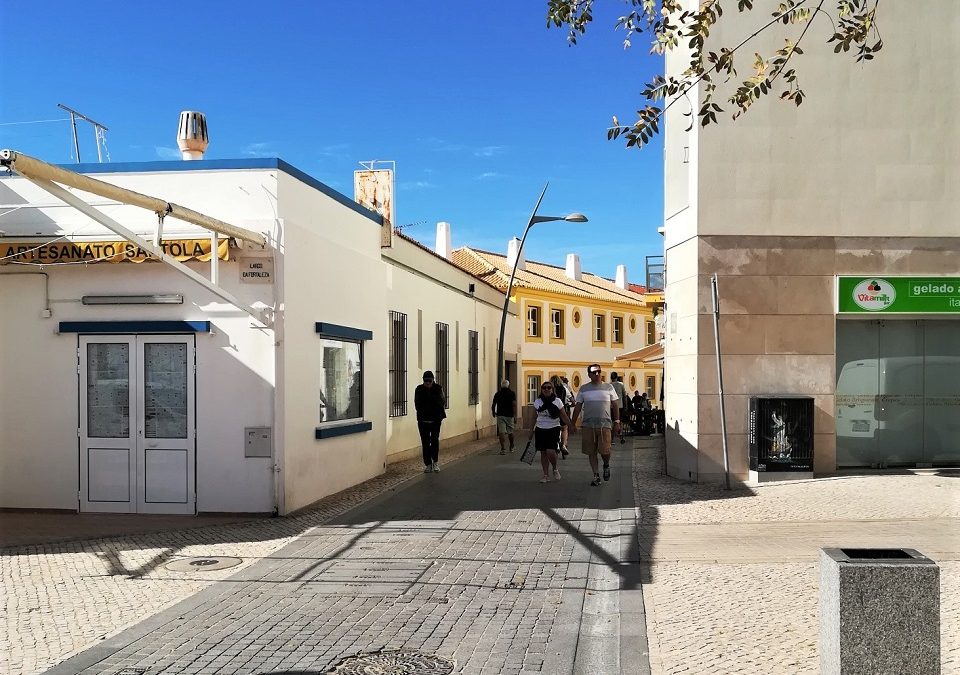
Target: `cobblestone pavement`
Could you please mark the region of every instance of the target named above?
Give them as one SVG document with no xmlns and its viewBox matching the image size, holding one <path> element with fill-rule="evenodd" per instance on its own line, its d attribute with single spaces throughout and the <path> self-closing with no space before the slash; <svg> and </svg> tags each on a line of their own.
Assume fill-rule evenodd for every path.
<svg viewBox="0 0 960 675">
<path fill-rule="evenodd" d="M 586 460 L 576 452 L 561 465 L 562 481 L 539 485 L 539 469 L 476 448 L 467 460 L 451 464 L 448 452 L 440 475 L 417 475 L 401 489 L 391 490 L 384 484 L 360 487 L 368 503 L 349 512 L 339 502 L 293 518 L 118 539 L 6 550 L 6 580 L 24 574 L 28 558 L 37 555 L 32 589 L 17 593 L 7 620 L 19 631 L 4 638 L 12 649 L 10 667 L 14 672 L 36 672 L 60 660 L 53 673 L 234 673 L 326 672 L 341 660 L 361 652 L 407 648 L 453 660 L 459 673 L 647 673 L 641 592 L 636 574 L 635 519 L 632 498 L 631 452 L 623 452 L 613 461 L 614 478 L 601 489 L 590 487 Z M 238 572 L 177 574 L 162 566 L 168 561 L 190 555 L 235 555 L 254 560 Z M 81 628 L 70 643 L 57 643 L 73 623 L 93 626 L 93 634 Z M 633 620 L 626 643 L 619 640 L 621 615 Z M 30 614 L 43 615 L 47 620 L 29 625 Z M 95 645 L 62 661 L 83 646 Z M 98 641 L 111 628 L 114 635 Z"/>
<path fill-rule="evenodd" d="M 10 547 L 0 550 L 0 575 L 4 591 L 4 607 L 0 637 L 0 672 L 15 675 L 40 672 L 131 625 L 137 623 L 264 558 L 308 530 L 376 496 L 394 491 L 411 478 L 421 475 L 422 462 L 417 458 L 388 466 L 387 473 L 356 487 L 325 499 L 307 511 L 288 518 L 250 520 L 229 525 L 147 532 L 102 538 Z M 166 563 L 194 556 L 230 556 L 242 558 L 241 566 L 219 571 L 196 573 L 173 572 L 163 567 Z M 492 441 L 488 439 L 443 450 L 443 462 L 456 461 L 490 448 Z M 15 513 L 0 513 L 0 523 L 19 518 Z M 109 516 L 103 526 L 108 533 L 118 525 Z M 63 516 L 62 524 L 70 528 L 71 516 Z M 85 525 L 84 532 L 92 531 L 95 526 Z"/>
<path fill-rule="evenodd" d="M 661 476 L 662 450 L 658 439 L 633 439 L 633 453 L 619 453 L 612 482 L 600 490 L 588 488 L 584 458 L 576 452 L 562 465 L 562 482 L 537 485 L 538 470 L 488 452 L 489 441 L 444 451 L 444 471 L 438 476 L 422 475 L 418 460 L 391 466 L 388 473 L 293 517 L 2 549 L 0 562 L 5 594 L 0 673 L 39 673 L 56 664 L 53 673 L 237 673 L 325 672 L 356 652 L 408 648 L 454 660 L 459 673 L 818 673 L 818 549 L 822 546 L 911 546 L 932 557 L 941 567 L 941 645 L 943 674 L 960 674 L 960 481 L 957 473 L 851 476 L 725 490 L 680 482 Z M 242 566 L 215 572 L 173 573 L 165 564 L 191 556 L 237 556 Z"/>
<path fill-rule="evenodd" d="M 652 673 L 819 673 L 818 634 L 819 547 L 913 547 L 939 563 L 941 576 L 941 663 L 943 675 L 960 672 L 960 472 L 922 472 L 916 475 L 851 476 L 771 484 L 728 491 L 718 487 L 677 482 L 662 476 L 662 452 L 655 442 L 638 443 L 635 452 L 635 499 L 641 514 L 639 536 Z"/>
</svg>

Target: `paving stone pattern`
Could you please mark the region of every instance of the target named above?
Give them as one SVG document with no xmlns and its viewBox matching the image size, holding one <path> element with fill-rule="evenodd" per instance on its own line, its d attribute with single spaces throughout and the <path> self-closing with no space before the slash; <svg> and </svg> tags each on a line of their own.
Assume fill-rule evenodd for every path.
<svg viewBox="0 0 960 675">
<path fill-rule="evenodd" d="M 819 673 L 818 550 L 823 545 L 913 547 L 935 559 L 941 567 L 941 666 L 943 675 L 960 673 L 960 483 L 960 472 L 926 472 L 920 475 L 847 476 L 809 481 L 773 483 L 729 492 L 717 486 L 678 483 L 662 477 L 662 452 L 640 446 L 635 451 L 635 497 L 641 514 L 640 531 L 646 614 L 652 673 L 672 673 Z"/>
<path fill-rule="evenodd" d="M 849 476 L 733 490 L 684 483 L 664 477 L 661 439 L 633 439 L 633 453 L 618 453 L 613 480 L 602 488 L 589 488 L 584 458 L 576 451 L 562 466 L 563 482 L 538 485 L 539 470 L 496 455 L 487 441 L 444 451 L 442 474 L 422 475 L 419 459 L 390 467 L 388 473 L 288 518 L 2 549 L 0 563 L 5 593 L 0 673 L 38 673 L 58 663 L 53 673 L 232 673 L 325 672 L 353 654 L 381 649 L 413 649 L 455 660 L 458 673 L 590 673 L 818 673 L 818 550 L 821 544 L 911 546 L 932 557 L 941 567 L 941 672 L 960 675 L 960 481 L 955 473 Z M 243 565 L 222 571 L 171 572 L 164 564 L 187 556 L 242 557 Z M 649 640 L 649 671 L 642 650 Z"/>
</svg>

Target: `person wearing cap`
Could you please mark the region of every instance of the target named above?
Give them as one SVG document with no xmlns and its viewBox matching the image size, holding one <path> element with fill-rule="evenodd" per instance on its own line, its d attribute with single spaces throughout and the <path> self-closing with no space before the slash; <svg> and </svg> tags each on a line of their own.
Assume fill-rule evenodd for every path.
<svg viewBox="0 0 960 675">
<path fill-rule="evenodd" d="M 496 418 L 497 432 L 500 444 L 500 455 L 506 454 L 507 442 L 509 438 L 509 451 L 514 453 L 514 433 L 517 409 L 517 401 L 515 393 L 509 387 L 509 381 L 505 379 L 500 382 L 500 388 L 493 397 L 492 406 L 492 414 Z"/>
<path fill-rule="evenodd" d="M 613 387 L 601 381 L 602 371 L 599 364 L 591 364 L 587 369 L 589 381 L 581 386 L 576 396 L 576 404 L 573 411 L 572 424 L 573 428 L 583 412 L 581 451 L 587 455 L 594 475 L 591 485 L 596 486 L 602 485 L 599 469 L 598 454 L 603 459 L 603 481 L 610 480 L 610 468 L 609 464 L 612 444 L 612 436 L 615 431 L 619 432 L 620 424 L 619 397 Z"/>
<path fill-rule="evenodd" d="M 424 473 L 439 472 L 439 438 L 442 421 L 446 418 L 445 407 L 445 397 L 442 387 L 435 381 L 433 373 L 428 370 L 423 373 L 423 382 L 415 388 L 414 399 L 418 425 L 422 445 L 423 461 L 425 466 Z"/>
</svg>

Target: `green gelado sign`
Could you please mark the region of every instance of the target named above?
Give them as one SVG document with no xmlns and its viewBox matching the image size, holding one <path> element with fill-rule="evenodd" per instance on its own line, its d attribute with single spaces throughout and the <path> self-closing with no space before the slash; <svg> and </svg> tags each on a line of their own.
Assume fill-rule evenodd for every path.
<svg viewBox="0 0 960 675">
<path fill-rule="evenodd" d="M 897 277 L 893 276 L 859 277 L 839 276 L 838 281 L 838 313 L 879 313 L 960 314 L 960 277 Z"/>
</svg>

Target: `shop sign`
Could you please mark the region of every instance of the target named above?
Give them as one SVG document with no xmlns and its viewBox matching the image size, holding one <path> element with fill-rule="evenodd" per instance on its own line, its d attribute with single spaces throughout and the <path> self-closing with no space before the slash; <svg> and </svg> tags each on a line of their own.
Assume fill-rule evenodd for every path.
<svg viewBox="0 0 960 675">
<path fill-rule="evenodd" d="M 912 313 L 923 314 L 960 313 L 960 277 L 903 277 L 886 276 L 864 277 L 838 276 L 838 313 Z"/>
<path fill-rule="evenodd" d="M 0 242 L 0 264 L 10 263 L 57 264 L 71 263 L 126 262 L 141 263 L 148 260 L 157 260 L 149 252 L 130 241 L 95 241 L 85 242 L 64 240 L 49 242 L 20 242 L 12 243 Z M 172 239 L 162 241 L 160 245 L 163 252 L 182 262 L 190 260 L 209 261 L 211 257 L 211 239 Z M 219 239 L 217 253 L 220 260 L 229 260 L 229 238 Z"/>
</svg>

